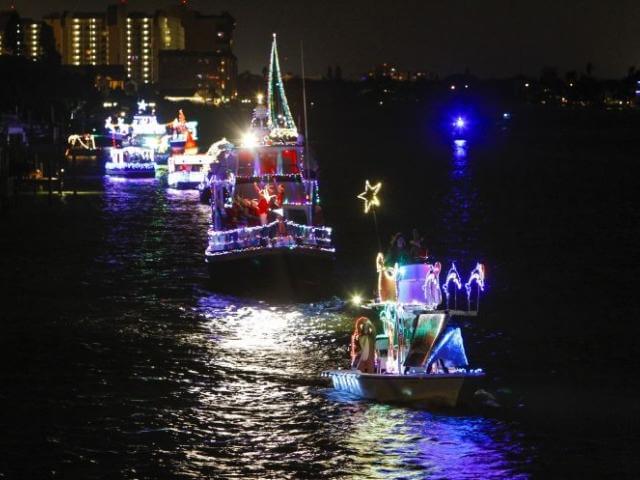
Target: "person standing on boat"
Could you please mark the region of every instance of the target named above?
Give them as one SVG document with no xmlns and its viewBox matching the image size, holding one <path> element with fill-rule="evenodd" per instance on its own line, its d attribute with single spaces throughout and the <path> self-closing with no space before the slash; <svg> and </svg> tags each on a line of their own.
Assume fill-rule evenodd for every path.
<svg viewBox="0 0 640 480">
<path fill-rule="evenodd" d="M 258 194 L 257 211 L 261 226 L 267 224 L 267 216 L 269 208 L 269 201 L 267 198 L 268 192 L 264 191 L 267 189 L 260 189 L 254 181 L 254 188 Z"/>
<path fill-rule="evenodd" d="M 285 189 L 284 185 L 283 184 L 279 184 L 276 191 L 275 200 L 276 208 L 282 208 L 284 203 Z"/>
<path fill-rule="evenodd" d="M 385 257 L 385 264 L 391 266 L 395 264 L 403 265 L 411 262 L 410 261 L 409 254 L 406 249 L 406 242 L 401 232 L 397 232 L 392 238 L 390 242 L 390 247 Z"/>
<path fill-rule="evenodd" d="M 423 245 L 424 238 L 420 236 L 420 234 L 418 230 L 414 228 L 412 232 L 412 240 L 409 242 L 410 244 L 409 254 L 412 260 L 416 260 L 421 261 L 426 259 L 428 255 L 428 251 Z"/>
</svg>

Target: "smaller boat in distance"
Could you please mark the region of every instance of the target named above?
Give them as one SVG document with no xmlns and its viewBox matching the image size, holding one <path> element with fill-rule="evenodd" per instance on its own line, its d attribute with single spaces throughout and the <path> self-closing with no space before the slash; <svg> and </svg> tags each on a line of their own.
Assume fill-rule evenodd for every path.
<svg viewBox="0 0 640 480">
<path fill-rule="evenodd" d="M 169 136 L 168 142 L 171 148 L 171 154 L 198 154 L 197 138 L 198 140 L 197 129 L 198 121 L 187 121 L 182 108 L 178 112 L 178 117 L 174 119 L 172 123 L 169 124 L 169 128 L 171 132 Z"/>
<path fill-rule="evenodd" d="M 155 171 L 154 154 L 153 149 L 144 147 L 129 146 L 122 148 L 109 148 L 109 160 L 105 164 L 105 170 L 107 175 L 114 176 L 121 176 L 131 178 L 142 178 L 155 177 Z"/>
<path fill-rule="evenodd" d="M 478 263 L 464 287 L 466 291 L 466 309 L 456 309 L 458 304 L 456 293 L 463 285 L 455 265 L 451 266 L 442 289 L 439 280 L 441 266 L 439 262 L 386 267 L 380 253 L 378 259 L 378 299 L 363 307 L 378 316 L 370 318 L 362 316 L 356 319 L 351 342 L 351 369 L 323 371 L 322 376 L 330 378 L 334 388 L 362 398 L 391 403 L 408 403 L 415 406 L 438 407 L 454 407 L 470 402 L 484 374 L 483 370 L 470 367 L 465 350 L 459 318 L 477 316 L 480 293 L 484 288 L 484 267 Z M 442 291 L 447 299 L 443 304 Z"/>
<path fill-rule="evenodd" d="M 168 174 L 167 179 L 169 187 L 177 189 L 196 189 L 205 182 L 210 165 L 214 159 L 210 155 L 204 154 L 178 154 L 176 155 L 171 155 L 168 160 Z"/>
</svg>

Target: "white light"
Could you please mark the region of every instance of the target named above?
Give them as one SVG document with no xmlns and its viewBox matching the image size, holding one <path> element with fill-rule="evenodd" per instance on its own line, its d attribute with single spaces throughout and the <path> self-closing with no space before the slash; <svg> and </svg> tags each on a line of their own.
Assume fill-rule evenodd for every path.
<svg viewBox="0 0 640 480">
<path fill-rule="evenodd" d="M 253 148 L 257 146 L 258 144 L 258 140 L 256 136 L 251 132 L 246 132 L 243 136 L 242 138 L 241 145 L 246 148 Z"/>
<path fill-rule="evenodd" d="M 351 299 L 351 303 L 355 306 L 360 306 L 362 303 L 362 298 L 360 295 L 356 294 L 354 295 L 353 295 Z"/>
</svg>

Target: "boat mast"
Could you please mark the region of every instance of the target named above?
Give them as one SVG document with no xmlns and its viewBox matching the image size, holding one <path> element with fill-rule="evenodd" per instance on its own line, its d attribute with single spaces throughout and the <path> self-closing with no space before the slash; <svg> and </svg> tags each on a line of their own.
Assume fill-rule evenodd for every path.
<svg viewBox="0 0 640 480">
<path fill-rule="evenodd" d="M 307 112 L 306 89 L 304 61 L 303 41 L 301 39 L 300 43 L 301 65 L 302 88 L 303 106 L 304 132 L 304 161 L 305 163 L 304 167 L 307 174 L 307 180 L 309 183 L 309 188 L 311 203 L 311 208 L 309 209 L 308 220 L 308 225 L 313 225 L 313 217 L 315 206 L 315 194 L 312 181 L 310 175 L 308 154 L 309 156 L 308 147 L 308 129 Z"/>
<path fill-rule="evenodd" d="M 300 43 L 301 61 L 302 90 L 303 102 L 303 110 L 304 126 L 305 154 L 308 150 L 308 131 L 307 112 L 306 89 L 305 74 L 304 61 L 303 42 L 302 39 Z"/>
</svg>

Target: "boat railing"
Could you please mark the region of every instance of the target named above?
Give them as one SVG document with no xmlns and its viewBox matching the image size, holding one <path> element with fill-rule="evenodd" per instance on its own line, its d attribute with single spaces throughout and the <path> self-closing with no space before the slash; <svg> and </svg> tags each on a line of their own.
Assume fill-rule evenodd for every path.
<svg viewBox="0 0 640 480">
<path fill-rule="evenodd" d="M 233 230 L 209 230 L 209 252 L 216 253 L 249 249 L 270 248 L 290 248 L 303 247 L 329 251 L 333 250 L 331 238 L 332 231 L 330 227 L 301 225 L 291 221 L 277 220 L 265 225 L 238 228 Z"/>
</svg>

